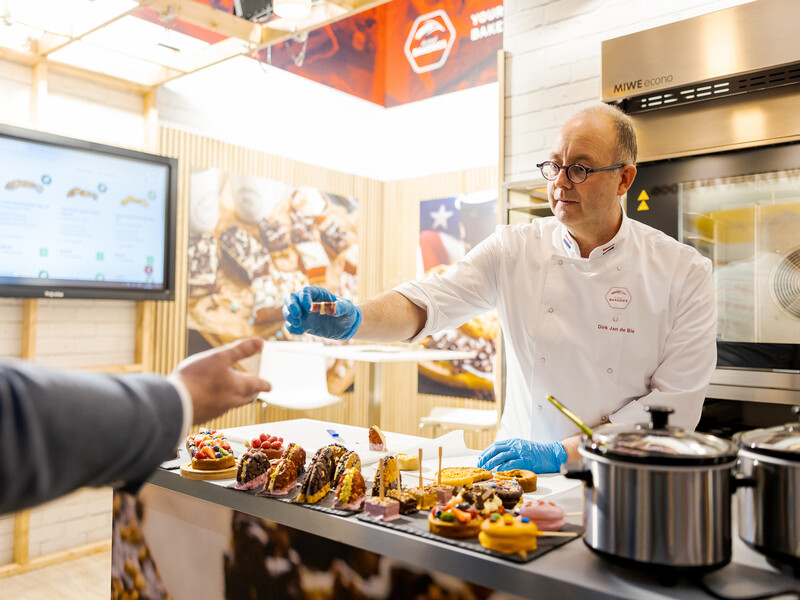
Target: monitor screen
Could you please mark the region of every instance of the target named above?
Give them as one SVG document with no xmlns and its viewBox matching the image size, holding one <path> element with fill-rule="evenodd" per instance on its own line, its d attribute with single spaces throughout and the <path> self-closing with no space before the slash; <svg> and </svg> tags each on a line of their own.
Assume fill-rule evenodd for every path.
<svg viewBox="0 0 800 600">
<path fill-rule="evenodd" d="M 174 297 L 177 161 L 170 158 L 11 127 L 0 127 L 0 296 L 60 298 L 108 298 L 142 300 L 170 300 Z"/>
</svg>

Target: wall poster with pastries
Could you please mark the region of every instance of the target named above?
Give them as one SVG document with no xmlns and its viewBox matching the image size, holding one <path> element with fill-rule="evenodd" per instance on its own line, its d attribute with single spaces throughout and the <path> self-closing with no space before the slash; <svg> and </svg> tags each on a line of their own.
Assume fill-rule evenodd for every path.
<svg viewBox="0 0 800 600">
<path fill-rule="evenodd" d="M 282 306 L 286 295 L 307 285 L 320 285 L 345 298 L 356 300 L 358 251 L 357 224 L 359 204 L 357 199 L 323 192 L 314 187 L 296 186 L 265 178 L 227 173 L 213 169 L 193 169 L 190 180 L 190 197 L 188 267 L 188 355 L 244 337 L 255 335 L 271 340 L 295 340 L 301 337 L 289 334 L 283 327 Z M 354 376 L 354 366 L 346 361 L 329 361 L 328 382 L 330 393 L 340 395 L 352 386 Z"/>
<path fill-rule="evenodd" d="M 494 402 L 495 362 L 500 326 L 496 311 L 490 311 L 474 318 L 456 329 L 446 330 L 425 338 L 421 343 L 428 348 L 478 352 L 475 359 L 421 362 L 419 368 L 419 393 L 461 397 Z M 441 273 L 494 231 L 497 221 L 497 193 L 493 191 L 483 191 L 420 202 L 420 233 L 417 266 L 417 278 L 422 279 L 435 273 Z"/>
</svg>

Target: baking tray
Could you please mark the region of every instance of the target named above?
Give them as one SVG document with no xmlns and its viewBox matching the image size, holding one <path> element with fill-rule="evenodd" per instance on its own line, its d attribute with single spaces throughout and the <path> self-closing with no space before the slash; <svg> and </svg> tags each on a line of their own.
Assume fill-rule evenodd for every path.
<svg viewBox="0 0 800 600">
<path fill-rule="evenodd" d="M 453 539 L 433 534 L 428 530 L 428 511 L 420 511 L 419 513 L 402 516 L 397 519 L 387 522 L 369 517 L 361 513 L 356 517 L 362 521 L 454 546 L 471 551 L 518 563 L 527 563 L 560 546 L 580 538 L 583 531 L 583 526 L 568 523 L 560 530 L 564 532 L 574 532 L 578 534 L 574 537 L 555 537 L 539 536 L 537 540 L 537 549 L 527 553 L 524 558 L 518 554 L 506 554 L 487 549 L 480 544 L 477 537 L 468 539 Z"/>
</svg>

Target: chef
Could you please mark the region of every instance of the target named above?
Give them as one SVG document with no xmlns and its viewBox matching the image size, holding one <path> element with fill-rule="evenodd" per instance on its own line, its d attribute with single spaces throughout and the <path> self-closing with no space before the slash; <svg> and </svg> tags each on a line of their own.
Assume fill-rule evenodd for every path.
<svg viewBox="0 0 800 600">
<path fill-rule="evenodd" d="M 497 441 L 482 453 L 478 466 L 507 469 L 524 468 L 539 472 L 557 472 L 561 463 L 578 458 L 578 428 L 545 399 L 550 393 L 592 426 L 610 422 L 630 424 L 649 421 L 643 407 L 660 404 L 675 409 L 670 423 L 691 429 L 697 426 L 707 386 L 716 364 L 716 307 L 712 290 L 711 263 L 691 247 L 624 215 L 620 201 L 635 179 L 637 145 L 635 129 L 629 117 L 616 108 L 600 103 L 576 113 L 561 129 L 549 158 L 537 165 L 548 184 L 548 200 L 554 216 L 519 225 L 498 227 L 494 233 L 446 271 L 421 282 L 408 282 L 357 306 L 318 287 L 308 287 L 287 297 L 283 311 L 290 333 L 306 332 L 331 338 L 414 342 L 440 330 L 456 327 L 486 310 L 497 309 L 504 333 L 507 369 L 506 401 Z M 312 301 L 337 301 L 336 314 L 326 317 L 309 312 Z"/>
</svg>

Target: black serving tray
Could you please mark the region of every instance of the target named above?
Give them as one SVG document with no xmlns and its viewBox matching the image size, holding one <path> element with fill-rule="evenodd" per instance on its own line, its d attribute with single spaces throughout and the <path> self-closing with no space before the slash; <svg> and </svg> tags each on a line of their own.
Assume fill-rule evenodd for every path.
<svg viewBox="0 0 800 600">
<path fill-rule="evenodd" d="M 518 554 L 506 554 L 493 551 L 482 546 L 477 537 L 466 539 L 453 539 L 433 534 L 428 529 L 428 511 L 420 511 L 419 513 L 401 516 L 402 517 L 387 522 L 369 517 L 361 513 L 356 517 L 362 521 L 454 546 L 471 551 L 518 563 L 527 563 L 539 557 L 556 548 L 576 539 L 580 539 L 583 530 L 582 526 L 568 523 L 560 530 L 564 532 L 574 532 L 579 535 L 572 537 L 539 536 L 537 540 L 537 549 L 526 553 L 525 557 Z"/>
</svg>

